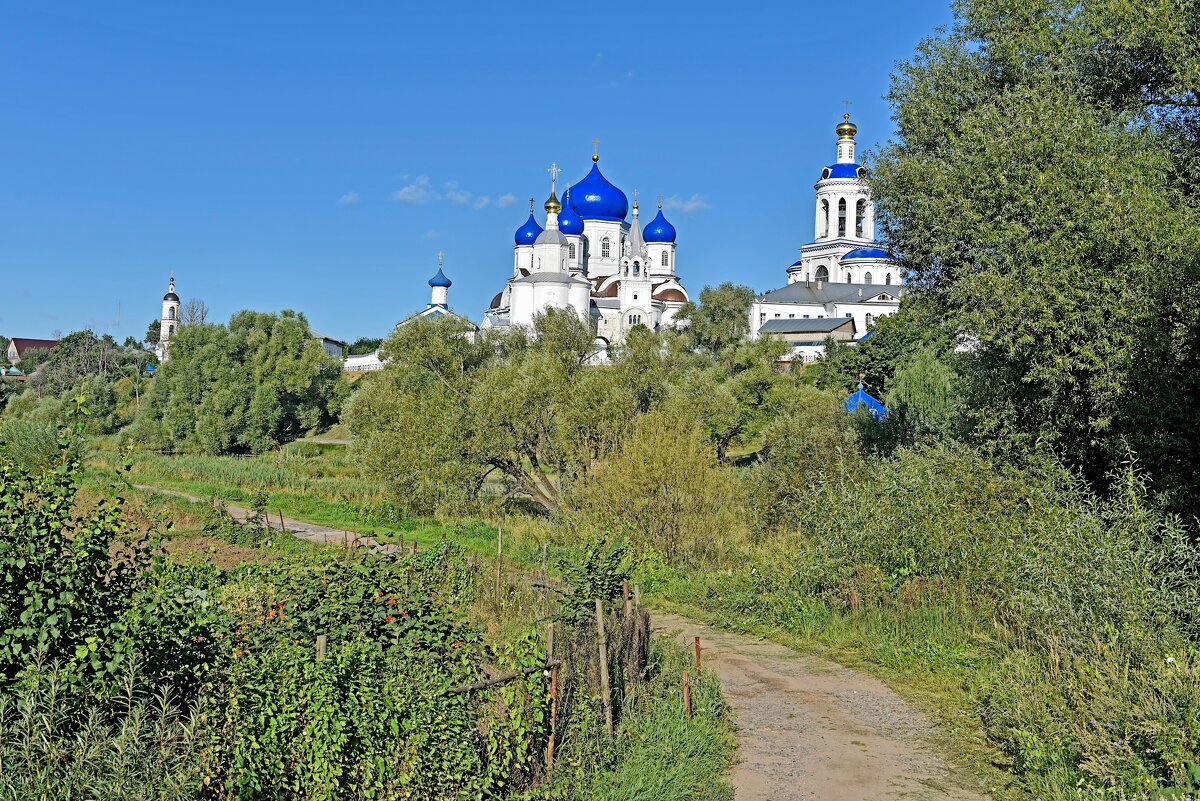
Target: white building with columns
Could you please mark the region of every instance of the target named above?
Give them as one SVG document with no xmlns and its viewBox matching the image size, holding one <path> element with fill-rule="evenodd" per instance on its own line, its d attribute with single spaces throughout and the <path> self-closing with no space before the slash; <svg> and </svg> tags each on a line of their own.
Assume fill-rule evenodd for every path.
<svg viewBox="0 0 1200 801">
<path fill-rule="evenodd" d="M 549 308 L 571 309 L 583 319 L 595 322 L 598 351 L 602 357 L 609 346 L 622 343 L 628 330 L 638 324 L 656 331 L 670 325 L 679 309 L 690 298 L 676 276 L 676 230 L 663 214 L 661 198 L 656 216 L 643 227 L 636 195 L 630 212 L 628 197 L 600 173 L 597 151 L 589 174 L 565 191 L 561 203 L 556 194 L 557 165 L 551 167 L 551 193 L 545 204 L 545 227 L 536 220 L 532 199 L 529 218 L 515 233 L 512 274 L 490 303 L 483 320 L 483 329 L 502 329 L 531 326 L 535 315 Z"/>
<path fill-rule="evenodd" d="M 159 340 L 154 348 L 154 352 L 160 363 L 165 363 L 168 357 L 170 343 L 179 326 L 180 299 L 175 290 L 173 271 L 170 276 L 168 292 L 163 297 L 160 323 Z"/>
<path fill-rule="evenodd" d="M 766 336 L 786 341 L 792 348 L 788 358 L 809 362 L 824 352 L 824 341 L 836 328 L 837 338 L 856 341 L 866 336 L 878 319 L 897 311 L 903 291 L 901 271 L 875 239 L 874 207 L 865 169 L 856 160 L 855 126 L 847 113 L 837 128 L 837 161 L 825 167 L 816 185 L 816 207 L 814 240 L 800 247 L 800 259 L 787 268 L 787 285 L 756 298 L 749 311 L 751 338 Z"/>
</svg>

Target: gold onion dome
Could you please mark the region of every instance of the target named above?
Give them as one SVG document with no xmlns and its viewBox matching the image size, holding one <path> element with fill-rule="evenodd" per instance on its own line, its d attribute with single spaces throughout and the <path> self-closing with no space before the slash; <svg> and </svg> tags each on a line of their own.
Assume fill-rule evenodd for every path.
<svg viewBox="0 0 1200 801">
<path fill-rule="evenodd" d="M 856 125 L 850 122 L 850 115 L 846 112 L 843 122 L 836 127 L 836 132 L 840 138 L 853 138 L 856 134 L 858 129 Z"/>
<path fill-rule="evenodd" d="M 553 190 L 550 196 L 545 203 L 544 208 L 547 213 L 554 213 L 556 214 L 562 210 L 562 206 L 555 193 Z"/>
</svg>

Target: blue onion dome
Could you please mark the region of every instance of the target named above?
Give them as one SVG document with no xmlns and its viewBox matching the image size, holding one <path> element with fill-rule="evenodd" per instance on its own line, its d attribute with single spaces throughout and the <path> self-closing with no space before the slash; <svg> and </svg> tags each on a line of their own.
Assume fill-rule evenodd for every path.
<svg viewBox="0 0 1200 801">
<path fill-rule="evenodd" d="M 607 180 L 600 171 L 596 162 L 587 176 L 569 189 L 570 205 L 577 214 L 584 219 L 615 221 L 625 221 L 629 207 L 627 196 L 618 188 Z"/>
<path fill-rule="evenodd" d="M 798 260 L 789 265 L 789 268 L 794 267 L 802 266 L 803 263 L 802 260 Z"/>
<path fill-rule="evenodd" d="M 838 163 L 824 167 L 821 180 L 836 178 L 847 178 L 854 179 L 866 177 L 866 169 L 857 163 Z"/>
<path fill-rule="evenodd" d="M 437 274 L 428 281 L 428 286 L 436 288 L 436 287 L 449 288 L 452 284 L 451 280 L 444 274 L 440 266 Z"/>
<path fill-rule="evenodd" d="M 515 244 L 519 246 L 526 245 L 532 245 L 544 229 L 536 220 L 531 209 L 528 220 L 515 232 Z"/>
<path fill-rule="evenodd" d="M 863 247 L 850 250 L 841 257 L 839 261 L 845 261 L 863 259 L 889 259 L 890 257 L 887 251 L 881 248 L 875 247 Z"/>
<path fill-rule="evenodd" d="M 645 227 L 643 233 L 644 241 L 648 243 L 674 243 L 676 239 L 676 229 L 664 216 L 660 205 L 657 215 Z"/>
<path fill-rule="evenodd" d="M 568 235 L 582 235 L 584 227 L 583 219 L 575 211 L 571 206 L 570 195 L 570 189 L 564 196 L 564 201 L 562 210 L 558 214 L 558 224 L 559 230 Z"/>
</svg>

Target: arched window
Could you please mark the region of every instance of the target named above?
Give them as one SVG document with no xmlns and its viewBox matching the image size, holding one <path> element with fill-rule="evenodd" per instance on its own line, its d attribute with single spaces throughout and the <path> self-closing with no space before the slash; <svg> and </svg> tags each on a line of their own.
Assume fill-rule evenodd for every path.
<svg viewBox="0 0 1200 801">
<path fill-rule="evenodd" d="M 827 200 L 821 200 L 822 218 L 822 223 L 820 236 L 823 238 L 828 237 L 829 233 L 829 204 Z"/>
<path fill-rule="evenodd" d="M 847 271 L 846 276 L 846 283 L 851 285 L 852 281 L 852 276 L 850 272 L 851 271 Z"/>
<path fill-rule="evenodd" d="M 633 275 L 640 275 L 640 262 L 633 262 Z"/>
<path fill-rule="evenodd" d="M 661 256 L 661 265 L 665 267 L 665 266 L 669 266 L 669 258 L 668 253 L 665 249 Z"/>
<path fill-rule="evenodd" d="M 603 237 L 601 244 L 601 258 L 609 258 L 611 255 L 611 240 L 607 237 Z"/>
<path fill-rule="evenodd" d="M 838 236 L 843 238 L 846 234 L 847 219 L 847 206 L 845 198 L 839 199 L 838 208 Z"/>
<path fill-rule="evenodd" d="M 873 283 L 873 278 L 871 273 L 867 272 L 864 276 L 864 283 L 869 285 Z"/>
<path fill-rule="evenodd" d="M 892 282 L 892 276 L 890 272 L 885 275 L 885 284 L 890 285 Z"/>
<path fill-rule="evenodd" d="M 641 323 L 641 314 L 629 314 L 628 320 L 630 325 L 636 325 Z"/>
<path fill-rule="evenodd" d="M 174 306 L 169 307 L 168 314 L 168 319 L 174 320 L 176 317 L 176 310 Z"/>
<path fill-rule="evenodd" d="M 573 261 L 576 257 L 576 251 L 574 243 L 569 243 L 569 258 Z"/>
<path fill-rule="evenodd" d="M 870 328 L 873 323 L 873 315 L 868 312 L 865 316 L 865 322 L 867 327 Z"/>
<path fill-rule="evenodd" d="M 169 324 L 171 325 L 168 325 L 168 337 L 173 335 L 173 334 L 175 327 L 173 324 Z"/>
<path fill-rule="evenodd" d="M 815 275 L 815 280 L 819 282 L 827 282 L 829 278 L 828 270 L 823 264 L 817 268 Z"/>
<path fill-rule="evenodd" d="M 855 224 L 856 236 L 860 238 L 864 237 L 866 206 L 866 201 L 863 199 L 859 199 L 856 205 L 856 220 Z"/>
</svg>

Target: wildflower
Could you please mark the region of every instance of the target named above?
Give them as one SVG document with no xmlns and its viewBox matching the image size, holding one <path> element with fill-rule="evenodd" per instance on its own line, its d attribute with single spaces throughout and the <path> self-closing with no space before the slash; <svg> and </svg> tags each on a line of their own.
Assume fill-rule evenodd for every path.
<svg viewBox="0 0 1200 801">
<path fill-rule="evenodd" d="M 1094 731 L 1098 730 L 1098 726 L 1096 721 L 1092 720 L 1087 723 L 1089 728 Z"/>
<path fill-rule="evenodd" d="M 390 623 L 394 622 L 395 618 L 394 617 L 389 615 L 384 619 L 386 623 Z"/>
<path fill-rule="evenodd" d="M 1172 664 L 1176 661 L 1174 657 L 1167 657 L 1166 659 L 1166 663 L 1168 664 Z"/>
</svg>

